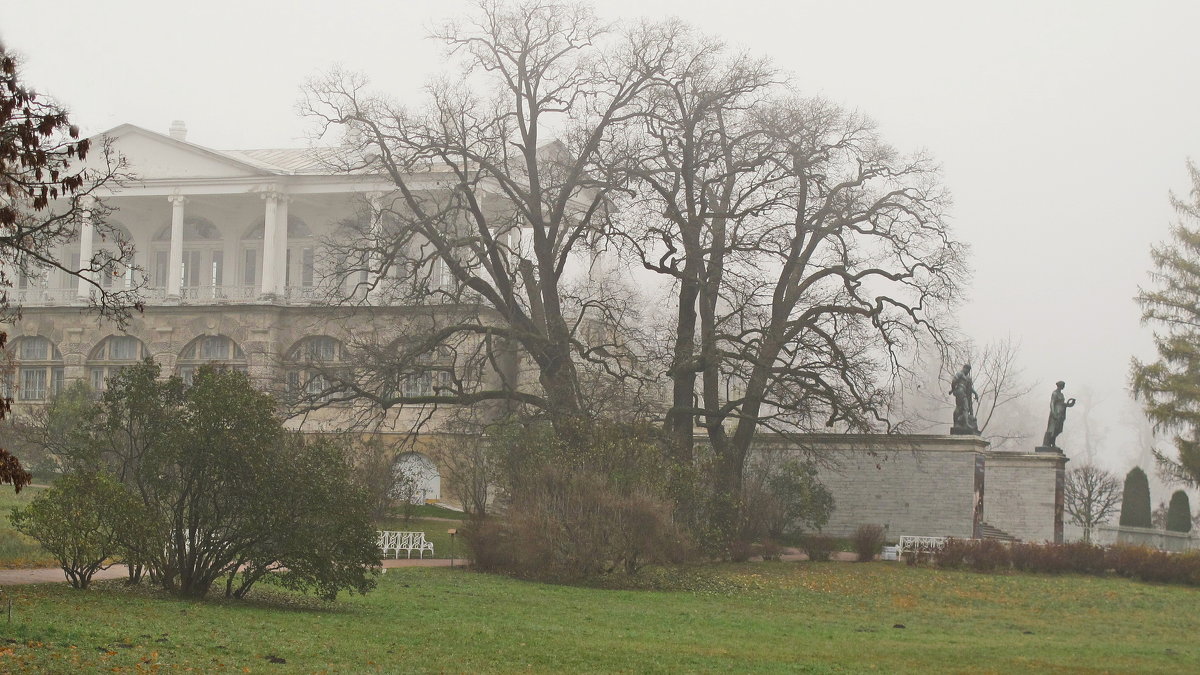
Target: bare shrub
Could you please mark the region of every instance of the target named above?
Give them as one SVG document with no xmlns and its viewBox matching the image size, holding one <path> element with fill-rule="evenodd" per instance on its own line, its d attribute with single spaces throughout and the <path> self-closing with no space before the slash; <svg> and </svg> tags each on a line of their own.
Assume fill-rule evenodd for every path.
<svg viewBox="0 0 1200 675">
<path fill-rule="evenodd" d="M 865 524 L 857 528 L 852 537 L 853 548 L 857 555 L 857 562 L 868 562 L 881 552 L 884 541 L 884 529 L 881 525 Z"/>
<path fill-rule="evenodd" d="M 632 574 L 648 563 L 681 562 L 691 549 L 690 540 L 675 520 L 671 496 L 672 470 L 656 434 L 644 427 L 582 421 L 559 432 L 542 423 L 497 425 L 489 435 L 492 455 L 502 484 L 500 499 L 505 508 L 502 517 L 484 517 L 479 525 L 467 528 L 466 537 L 479 566 L 523 577 L 550 579 L 578 579 L 621 571 Z"/>
<path fill-rule="evenodd" d="M 532 578 L 573 580 L 620 571 L 632 574 L 648 563 L 682 562 L 687 551 L 686 537 L 671 519 L 672 508 L 669 503 L 642 492 L 620 493 L 607 484 L 603 477 L 546 466 L 537 479 L 528 483 L 534 490 L 509 507 L 503 519 L 492 518 L 482 519 L 467 528 L 465 534 L 478 568 Z"/>
<path fill-rule="evenodd" d="M 829 561 L 836 544 L 836 539 L 830 536 L 821 534 L 810 534 L 802 537 L 801 544 L 807 554 L 810 561 L 825 562 Z"/>
<path fill-rule="evenodd" d="M 978 572 L 991 572 L 998 569 L 1008 570 L 1011 564 L 1009 549 L 1001 542 L 991 539 L 984 539 L 971 542 L 973 546 L 969 559 L 971 569 Z"/>
<path fill-rule="evenodd" d="M 957 569 L 965 566 L 969 557 L 973 550 L 973 540 L 949 538 L 934 557 L 935 564 L 939 567 L 950 569 Z"/>
<path fill-rule="evenodd" d="M 396 453 L 395 449 L 387 447 L 379 439 L 373 438 L 357 444 L 344 437 L 335 440 L 352 461 L 354 481 L 366 492 L 369 497 L 372 518 L 377 520 L 387 516 L 395 500 L 391 493 L 394 487 L 395 480 L 392 473 L 392 465 Z"/>
</svg>

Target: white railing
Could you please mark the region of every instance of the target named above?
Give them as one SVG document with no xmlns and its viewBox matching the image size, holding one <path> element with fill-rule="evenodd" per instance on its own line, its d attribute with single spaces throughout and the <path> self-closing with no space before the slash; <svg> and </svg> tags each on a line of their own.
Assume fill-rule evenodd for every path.
<svg viewBox="0 0 1200 675">
<path fill-rule="evenodd" d="M 1179 552 L 1200 549 L 1200 537 L 1185 533 L 1138 527 L 1118 526 L 1104 524 L 1096 526 L 1093 532 L 1093 543 L 1103 546 L 1110 546 L 1116 544 L 1141 545 L 1172 552 Z"/>
<path fill-rule="evenodd" d="M 188 304 L 225 303 L 236 303 L 253 302 L 259 299 L 259 290 L 257 286 L 228 285 L 216 286 L 181 287 L 181 302 Z"/>
<path fill-rule="evenodd" d="M 144 287 L 139 292 L 147 305 L 177 304 L 194 305 L 225 304 L 248 304 L 264 302 L 281 302 L 298 305 L 319 305 L 328 302 L 335 304 L 337 300 L 325 286 L 288 286 L 282 296 L 268 299 L 263 297 L 258 286 L 228 285 L 224 286 L 182 286 L 179 298 L 171 298 L 164 287 Z M 86 299 L 79 299 L 77 288 L 34 288 L 10 290 L 10 297 L 15 299 L 15 304 L 30 307 L 65 305 L 85 303 Z M 375 291 L 364 304 L 379 306 L 404 305 L 410 302 L 408 298 L 396 297 L 382 291 Z M 474 303 L 482 300 L 476 293 L 464 293 L 459 300 L 463 303 Z"/>
<path fill-rule="evenodd" d="M 18 289 L 14 292 L 16 303 L 27 306 L 68 304 L 75 301 L 78 296 L 78 288 L 53 288 L 31 287 L 33 288 Z"/>
<path fill-rule="evenodd" d="M 290 286 L 285 289 L 284 297 L 286 301 L 290 303 L 305 304 L 311 304 L 324 298 L 327 294 L 325 290 L 315 286 Z"/>
<path fill-rule="evenodd" d="M 945 546 L 947 541 L 947 537 L 934 536 L 913 536 L 905 535 L 900 537 L 897 548 L 897 554 L 901 557 L 906 553 L 915 553 L 918 557 L 921 553 L 932 555 L 940 552 Z"/>
</svg>

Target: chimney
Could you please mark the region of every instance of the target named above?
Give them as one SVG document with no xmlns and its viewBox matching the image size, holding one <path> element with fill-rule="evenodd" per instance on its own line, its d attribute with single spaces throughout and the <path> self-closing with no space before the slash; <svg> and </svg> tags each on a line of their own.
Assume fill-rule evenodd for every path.
<svg viewBox="0 0 1200 675">
<path fill-rule="evenodd" d="M 173 120 L 169 129 L 169 136 L 175 140 L 186 141 L 187 133 L 187 128 L 185 122 L 181 120 Z"/>
</svg>

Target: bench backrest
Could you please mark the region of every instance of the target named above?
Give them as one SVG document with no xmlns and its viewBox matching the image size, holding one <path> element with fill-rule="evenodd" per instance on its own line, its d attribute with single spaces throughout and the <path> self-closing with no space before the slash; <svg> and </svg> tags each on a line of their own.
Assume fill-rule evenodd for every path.
<svg viewBox="0 0 1200 675">
<path fill-rule="evenodd" d="M 941 551 L 945 546 L 947 539 L 946 537 L 927 536 L 912 536 L 906 535 L 900 537 L 898 547 L 900 553 L 911 552 L 934 552 Z"/>
<path fill-rule="evenodd" d="M 385 550 L 394 549 L 418 549 L 426 547 L 430 544 L 425 538 L 424 532 L 385 531 L 378 531 L 380 548 Z"/>
</svg>

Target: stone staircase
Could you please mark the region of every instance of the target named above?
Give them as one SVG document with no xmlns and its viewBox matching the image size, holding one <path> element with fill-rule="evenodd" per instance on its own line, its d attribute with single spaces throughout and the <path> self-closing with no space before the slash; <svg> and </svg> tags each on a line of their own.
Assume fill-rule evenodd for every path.
<svg viewBox="0 0 1200 675">
<path fill-rule="evenodd" d="M 985 522 L 980 524 L 980 538 L 997 540 L 1010 543 L 1017 541 L 1015 537 Z"/>
</svg>

